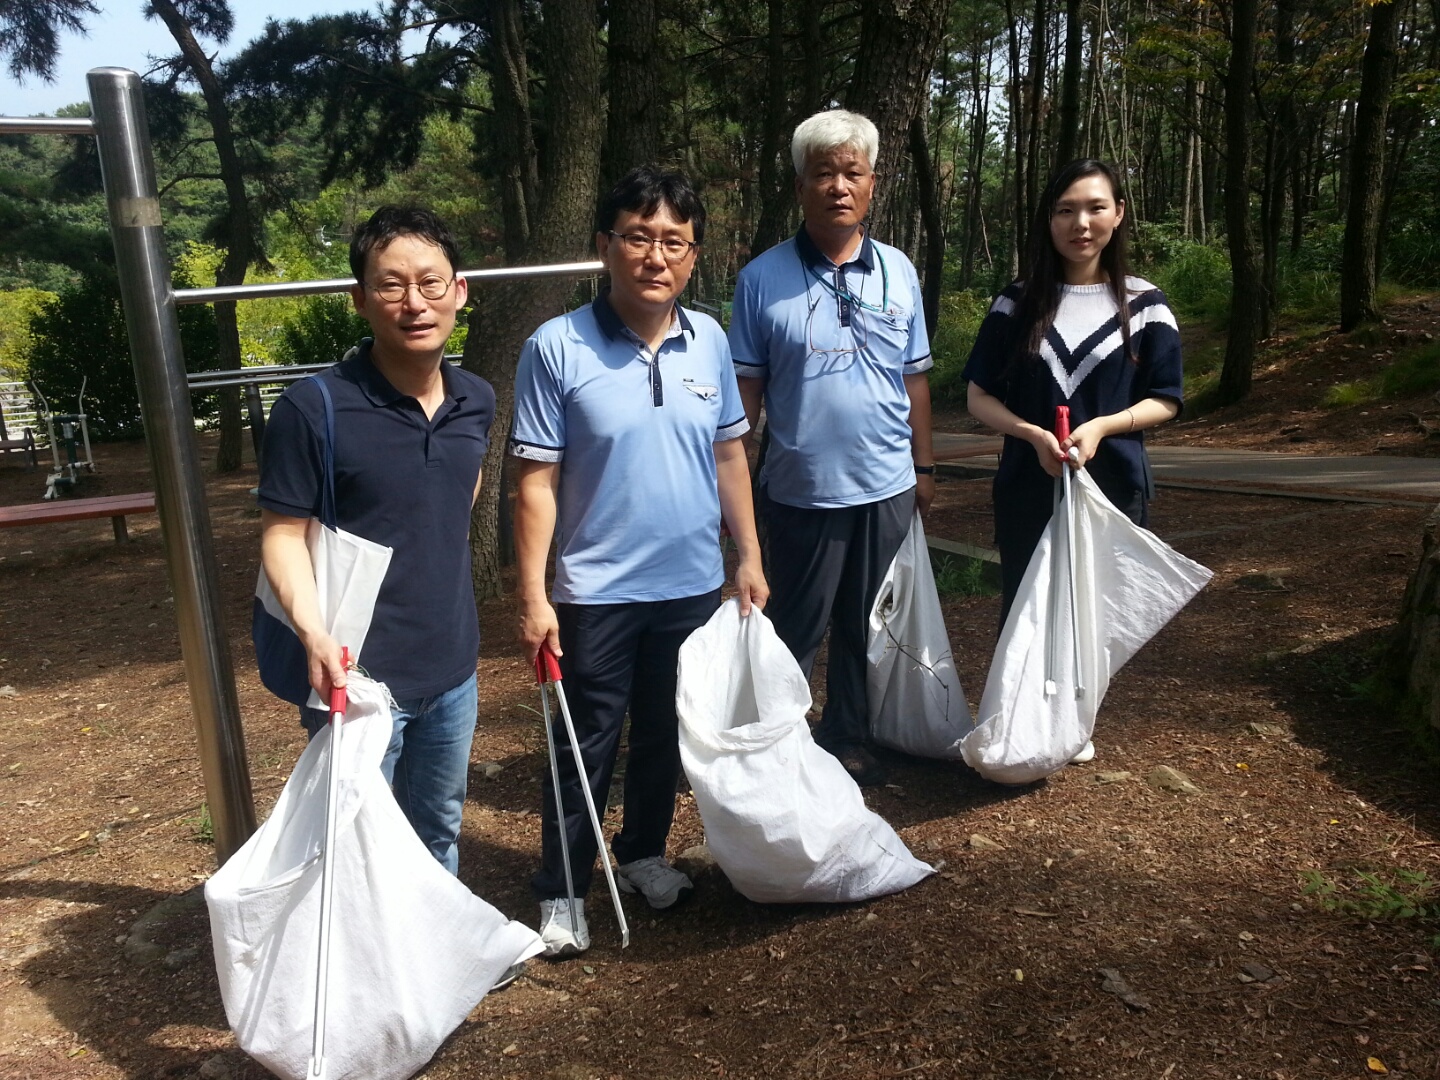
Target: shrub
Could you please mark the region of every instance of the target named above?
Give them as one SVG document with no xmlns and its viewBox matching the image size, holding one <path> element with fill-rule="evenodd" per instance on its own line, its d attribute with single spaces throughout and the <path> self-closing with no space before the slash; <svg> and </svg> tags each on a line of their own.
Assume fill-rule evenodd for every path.
<svg viewBox="0 0 1440 1080">
<path fill-rule="evenodd" d="M 67 412 L 75 407 L 83 381 L 85 388 L 85 411 L 93 439 L 126 439 L 143 437 L 144 430 L 139 408 L 138 393 L 117 281 L 112 270 L 90 271 L 77 282 L 63 288 L 53 299 L 42 302 L 30 318 L 29 373 L 56 412 Z M 218 336 L 212 313 L 196 307 L 179 307 L 178 314 L 182 347 L 188 372 L 212 370 L 218 366 Z M 217 409 L 212 397 L 194 399 L 195 417 L 202 420 L 212 417 Z"/>
<path fill-rule="evenodd" d="M 934 367 L 930 374 L 931 397 L 940 402 L 963 403 L 966 385 L 961 375 L 980 325 L 989 309 L 990 296 L 974 290 L 942 294 L 937 330 L 931 344 Z"/>
<path fill-rule="evenodd" d="M 1164 258 L 1144 268 L 1149 276 L 1163 291 L 1178 316 L 1222 323 L 1228 318 L 1231 293 L 1230 265 L 1228 255 L 1219 247 L 1186 239 L 1174 239 L 1165 245 Z"/>
<path fill-rule="evenodd" d="M 276 359 L 283 364 L 301 365 L 333 363 L 370 331 L 368 325 L 354 309 L 348 296 L 315 296 L 306 299 L 297 315 L 283 323 L 275 349 Z"/>
</svg>

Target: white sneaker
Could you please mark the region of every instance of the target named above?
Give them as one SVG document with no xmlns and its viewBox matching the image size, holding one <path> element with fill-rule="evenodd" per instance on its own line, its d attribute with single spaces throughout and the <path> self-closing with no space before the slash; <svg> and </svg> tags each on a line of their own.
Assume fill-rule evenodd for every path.
<svg viewBox="0 0 1440 1080">
<path fill-rule="evenodd" d="M 668 909 L 693 892 L 693 883 L 685 874 L 675 869 L 661 856 L 644 858 L 619 866 L 617 882 L 622 891 L 633 894 L 639 891 L 653 909 Z"/>
<path fill-rule="evenodd" d="M 540 935 L 545 946 L 543 956 L 554 959 L 572 957 L 590 948 L 590 937 L 584 913 L 584 899 L 575 899 L 572 913 L 571 902 L 566 898 L 540 901 Z"/>
<path fill-rule="evenodd" d="M 1087 763 L 1094 759 L 1095 755 L 1095 749 L 1092 741 L 1089 741 L 1070 759 L 1070 763 Z"/>
</svg>

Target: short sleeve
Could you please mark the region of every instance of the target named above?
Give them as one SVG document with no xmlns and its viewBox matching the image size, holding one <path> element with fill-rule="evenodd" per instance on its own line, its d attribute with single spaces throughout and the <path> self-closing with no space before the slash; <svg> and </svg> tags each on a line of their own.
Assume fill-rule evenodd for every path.
<svg viewBox="0 0 1440 1080">
<path fill-rule="evenodd" d="M 924 313 L 924 298 L 918 275 L 913 266 L 906 259 L 911 295 L 911 309 L 909 333 L 909 345 L 903 371 L 905 375 L 920 374 L 934 366 Z"/>
<path fill-rule="evenodd" d="M 733 357 L 735 374 L 740 378 L 768 378 L 769 353 L 768 344 L 761 330 L 760 319 L 761 313 L 755 272 L 742 272 L 737 280 L 728 335 L 729 345 Z"/>
<path fill-rule="evenodd" d="M 720 422 L 714 438 L 715 442 L 728 441 L 743 436 L 750 427 L 739 392 L 737 376 L 726 337 L 717 327 L 715 348 L 720 355 L 721 362 L 718 366 L 717 376 L 721 397 Z"/>
<path fill-rule="evenodd" d="M 299 395 L 308 394 L 316 398 L 316 412 L 321 408 L 318 394 L 306 378 L 292 386 L 275 402 L 266 425 L 261 457 L 260 480 L 257 501 L 261 507 L 289 517 L 308 518 L 318 515 L 323 471 L 323 454 L 317 416 L 312 416 Z"/>
<path fill-rule="evenodd" d="M 1143 322 L 1135 349 L 1139 364 L 1136 381 L 1137 401 L 1149 397 L 1163 397 L 1183 406 L 1183 363 L 1177 322 L 1163 293 L 1157 289 L 1131 302 L 1133 306 L 1139 306 Z"/>
<path fill-rule="evenodd" d="M 555 360 L 544 347 L 539 335 L 533 335 L 523 346 L 516 372 L 513 433 L 508 448 L 511 456 L 533 461 L 558 462 L 563 459 L 566 442 L 566 431 L 564 403 L 559 373 L 555 369 Z"/>
<path fill-rule="evenodd" d="M 1007 291 L 996 298 L 981 324 L 962 374 L 963 380 L 973 383 L 994 396 L 1003 398 L 1006 387 L 1005 371 L 1014 331 L 1013 309 L 1014 301 Z"/>
</svg>

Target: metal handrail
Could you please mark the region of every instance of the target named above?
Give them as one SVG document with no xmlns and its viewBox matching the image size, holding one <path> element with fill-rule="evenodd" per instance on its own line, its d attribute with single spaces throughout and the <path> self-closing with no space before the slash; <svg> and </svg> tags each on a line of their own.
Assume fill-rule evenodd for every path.
<svg viewBox="0 0 1440 1080">
<path fill-rule="evenodd" d="M 173 290 L 175 303 L 181 305 L 190 304 L 300 296 L 347 292 L 358 284 L 355 278 L 339 278 L 299 282 L 286 282 Z M 457 276 L 475 282 L 558 276 L 584 276 L 604 272 L 604 264 L 598 261 L 580 262 L 458 271 Z"/>
<path fill-rule="evenodd" d="M 20 117 L 0 117 L 0 134 L 42 134 L 93 135 L 95 128 L 92 118 Z"/>
</svg>

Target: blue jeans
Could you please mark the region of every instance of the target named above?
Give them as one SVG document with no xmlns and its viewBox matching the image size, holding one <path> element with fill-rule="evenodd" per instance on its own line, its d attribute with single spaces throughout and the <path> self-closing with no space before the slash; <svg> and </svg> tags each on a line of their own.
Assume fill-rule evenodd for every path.
<svg viewBox="0 0 1440 1080">
<path fill-rule="evenodd" d="M 467 785 L 471 745 L 478 712 L 477 682 L 474 674 L 451 690 L 429 697 L 397 702 L 393 714 L 393 734 L 380 768 L 402 811 L 433 856 L 452 874 L 458 874 L 458 838 Z M 301 722 L 312 737 L 328 723 L 329 713 L 301 707 Z"/>
</svg>

